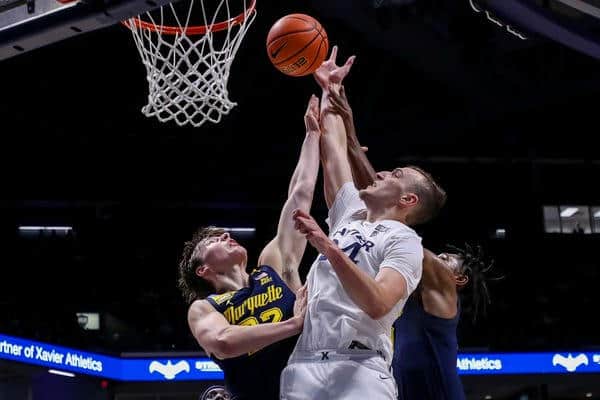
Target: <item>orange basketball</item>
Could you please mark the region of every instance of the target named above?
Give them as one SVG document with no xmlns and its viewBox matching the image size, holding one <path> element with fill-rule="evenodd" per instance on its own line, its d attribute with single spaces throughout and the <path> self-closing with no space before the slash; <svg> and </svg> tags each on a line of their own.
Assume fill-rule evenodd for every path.
<svg viewBox="0 0 600 400">
<path fill-rule="evenodd" d="M 329 44 L 326 32 L 318 21 L 309 15 L 301 14 L 289 14 L 276 21 L 270 30 L 267 39 L 266 45 L 269 58 L 275 67 L 285 74 L 292 76 L 303 76 L 311 74 L 320 66 L 327 56 Z"/>
</svg>

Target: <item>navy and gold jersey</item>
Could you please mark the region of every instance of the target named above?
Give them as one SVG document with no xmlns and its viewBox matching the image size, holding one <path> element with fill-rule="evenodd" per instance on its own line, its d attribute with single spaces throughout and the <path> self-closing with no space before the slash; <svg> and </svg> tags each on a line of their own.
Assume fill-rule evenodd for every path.
<svg viewBox="0 0 600 400">
<path fill-rule="evenodd" d="M 295 295 L 276 272 L 269 266 L 263 265 L 254 270 L 249 276 L 249 286 L 236 291 L 212 295 L 205 299 L 233 325 L 253 325 L 283 321 L 293 316 L 293 310 L 295 299 Z M 280 374 L 286 364 L 297 339 L 297 335 L 266 347 L 258 351 L 237 357 L 223 360 L 210 356 L 224 372 L 226 386 L 233 396 L 232 400 L 260 399 L 273 400 L 279 399 L 279 388 Z"/>
</svg>

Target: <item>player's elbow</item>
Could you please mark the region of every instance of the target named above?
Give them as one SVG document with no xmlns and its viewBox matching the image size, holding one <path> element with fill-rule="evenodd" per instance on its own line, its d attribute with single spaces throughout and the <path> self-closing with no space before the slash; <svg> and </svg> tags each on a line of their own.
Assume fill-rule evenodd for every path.
<svg viewBox="0 0 600 400">
<path fill-rule="evenodd" d="M 388 314 L 391 310 L 391 308 L 386 306 L 385 304 L 375 304 L 368 308 L 370 309 L 366 310 L 365 311 L 370 318 L 374 320 L 378 320 L 382 318 Z"/>
<path fill-rule="evenodd" d="M 225 331 L 218 334 L 214 339 L 212 349 L 212 353 L 220 359 L 224 359 L 231 358 L 236 356 L 235 351 L 235 344 L 232 340 L 230 335 Z"/>
</svg>

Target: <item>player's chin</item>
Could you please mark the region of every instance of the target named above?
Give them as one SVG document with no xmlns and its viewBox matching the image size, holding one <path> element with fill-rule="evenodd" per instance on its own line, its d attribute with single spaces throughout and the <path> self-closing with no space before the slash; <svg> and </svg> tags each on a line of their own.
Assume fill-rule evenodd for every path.
<svg viewBox="0 0 600 400">
<path fill-rule="evenodd" d="M 238 245 L 231 249 L 231 256 L 236 259 L 236 263 L 243 259 L 247 259 L 247 252 L 245 248 L 241 246 Z"/>
</svg>

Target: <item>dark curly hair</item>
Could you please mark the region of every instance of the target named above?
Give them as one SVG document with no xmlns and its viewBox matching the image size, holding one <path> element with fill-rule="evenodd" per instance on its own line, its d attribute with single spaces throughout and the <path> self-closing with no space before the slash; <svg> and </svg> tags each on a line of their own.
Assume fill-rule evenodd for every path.
<svg viewBox="0 0 600 400">
<path fill-rule="evenodd" d="M 487 311 L 487 307 L 491 302 L 488 286 L 488 282 L 502 280 L 505 276 L 489 276 L 494 266 L 494 260 L 487 259 L 481 245 L 472 246 L 466 242 L 464 249 L 451 245 L 447 245 L 448 251 L 456 254 L 464 261 L 459 272 L 469 278 L 471 290 L 471 297 L 473 312 L 473 321 L 475 322 L 480 311 L 484 317 Z"/>
<path fill-rule="evenodd" d="M 225 231 L 224 229 L 209 226 L 200 229 L 195 233 L 190 241 L 185 242 L 183 252 L 179 264 L 179 270 L 178 287 L 182 294 L 187 304 L 191 304 L 195 300 L 205 297 L 210 291 L 214 290 L 210 284 L 196 275 L 195 271 L 197 267 L 201 265 L 204 261 L 197 250 L 198 244 L 205 239 L 210 237 L 222 235 Z"/>
</svg>

